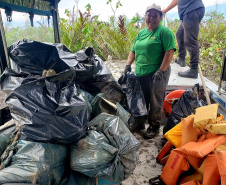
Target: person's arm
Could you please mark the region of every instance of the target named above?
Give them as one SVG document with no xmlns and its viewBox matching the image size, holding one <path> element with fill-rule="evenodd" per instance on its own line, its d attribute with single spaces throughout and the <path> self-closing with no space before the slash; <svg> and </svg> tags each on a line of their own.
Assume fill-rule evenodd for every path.
<svg viewBox="0 0 226 185">
<path fill-rule="evenodd" d="M 163 14 L 167 12 L 173 8 L 178 4 L 178 0 L 172 0 L 172 1 L 168 7 L 163 10 L 162 11 Z"/>
<path fill-rule="evenodd" d="M 135 57 L 135 53 L 131 51 L 130 50 L 128 57 L 125 68 L 124 73 L 126 76 L 127 74 L 127 72 L 131 72 L 131 65 L 134 61 Z"/>
<path fill-rule="evenodd" d="M 134 52 L 130 51 L 128 56 L 126 65 L 130 65 L 134 62 L 135 58 L 135 56 Z"/>
<path fill-rule="evenodd" d="M 160 65 L 160 70 L 165 71 L 166 71 L 166 70 L 170 64 L 172 60 L 174 52 L 174 49 L 171 49 L 167 51 L 164 56 L 161 66 Z"/>
</svg>

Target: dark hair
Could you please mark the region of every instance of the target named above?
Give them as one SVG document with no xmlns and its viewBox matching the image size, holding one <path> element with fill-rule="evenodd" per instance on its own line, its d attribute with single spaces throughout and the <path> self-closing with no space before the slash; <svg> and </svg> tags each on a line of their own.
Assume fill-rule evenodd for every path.
<svg viewBox="0 0 226 185">
<path fill-rule="evenodd" d="M 162 11 L 159 11 L 157 10 L 160 16 L 161 18 L 163 14 Z M 151 10 L 146 11 L 146 14 L 145 15 L 147 15 L 147 13 Z"/>
</svg>

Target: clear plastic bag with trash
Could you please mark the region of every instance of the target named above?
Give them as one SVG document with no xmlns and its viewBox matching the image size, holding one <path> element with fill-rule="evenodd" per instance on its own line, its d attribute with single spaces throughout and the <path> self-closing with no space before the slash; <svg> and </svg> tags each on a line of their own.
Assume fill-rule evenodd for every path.
<svg viewBox="0 0 226 185">
<path fill-rule="evenodd" d="M 101 113 L 101 114 L 92 120 L 89 124 L 89 129 L 85 137 L 84 137 L 75 143 L 71 146 L 70 159 L 70 165 L 72 169 L 90 177 L 102 178 L 113 182 L 122 181 L 128 178 L 133 172 L 135 168 L 138 161 L 140 143 L 133 135 L 119 117 L 105 113 Z"/>
</svg>

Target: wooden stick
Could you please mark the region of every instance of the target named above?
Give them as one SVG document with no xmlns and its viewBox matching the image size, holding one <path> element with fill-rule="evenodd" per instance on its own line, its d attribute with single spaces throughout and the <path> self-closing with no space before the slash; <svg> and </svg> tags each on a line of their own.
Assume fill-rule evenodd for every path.
<svg viewBox="0 0 226 185">
<path fill-rule="evenodd" d="M 5 123 L 4 125 L 0 126 L 0 131 L 13 125 L 14 125 L 14 120 L 12 118 L 11 120 Z"/>
<path fill-rule="evenodd" d="M 101 98 L 101 99 L 110 105 L 113 109 L 117 110 L 117 106 L 113 103 L 106 99 L 102 97 Z"/>
<path fill-rule="evenodd" d="M 199 64 L 198 66 L 198 72 L 199 72 L 202 83 L 204 90 L 204 91 L 208 105 L 212 104 L 211 103 L 207 89 L 205 83 L 204 78 L 202 74 L 202 72 Z"/>
</svg>

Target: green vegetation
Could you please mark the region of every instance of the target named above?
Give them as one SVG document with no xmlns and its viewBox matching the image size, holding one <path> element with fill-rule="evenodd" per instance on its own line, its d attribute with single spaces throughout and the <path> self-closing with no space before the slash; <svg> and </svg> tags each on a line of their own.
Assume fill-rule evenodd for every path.
<svg viewBox="0 0 226 185">
<path fill-rule="evenodd" d="M 100 22 L 98 16 L 91 16 L 90 11 L 93 11 L 89 3 L 86 7 L 87 12 L 83 13 L 79 11 L 75 13 L 74 8 L 72 11 L 66 10 L 65 13 L 68 17 L 68 19 L 60 18 L 60 26 L 61 42 L 65 44 L 73 53 L 86 47 L 94 47 L 95 53 L 105 60 L 106 60 L 109 54 L 115 59 L 126 59 L 131 47 L 138 32 L 145 27 L 143 18 L 137 13 L 130 21 L 127 17 L 123 16 L 116 17 L 112 16 L 109 22 Z M 216 11 L 210 12 L 206 14 L 200 26 L 199 42 L 200 44 L 200 64 L 205 76 L 207 76 L 216 82 L 219 82 L 219 76 L 223 54 L 223 50 L 225 46 L 226 36 L 226 19 L 223 14 L 220 14 Z M 23 38 L 27 38 L 40 41 L 53 42 L 53 29 L 40 24 L 42 26 L 31 28 L 28 22 L 24 28 L 19 27 L 13 28 L 5 27 L 6 36 L 8 45 L 9 45 L 18 40 Z M 176 31 L 180 23 L 177 19 L 173 21 L 168 21 L 168 26 L 176 35 Z M 115 4 L 117 5 L 113 12 L 114 13 L 121 4 Z M 189 54 L 186 59 L 189 64 Z M 111 5 L 111 1 L 107 2 Z"/>
<path fill-rule="evenodd" d="M 112 16 L 110 23 L 102 22 L 98 21 L 98 16 L 91 17 L 89 13 L 86 12 L 82 14 L 79 10 L 80 16 L 76 22 L 69 21 L 65 19 L 61 19 L 60 26 L 62 43 L 64 43 L 71 51 L 75 52 L 79 50 L 89 46 L 94 47 L 96 53 L 104 59 L 106 59 L 108 55 L 110 55 L 118 59 L 124 59 L 126 58 L 136 36 L 140 29 L 134 26 L 134 23 L 127 20 L 126 17 L 120 16 L 116 22 Z"/>
<path fill-rule="evenodd" d="M 221 65 L 223 57 L 224 48 L 226 43 L 226 16 L 225 18 L 223 14 L 218 14 L 217 11 L 213 11 L 206 14 L 205 20 L 203 22 L 200 31 L 199 39 L 200 47 L 200 63 L 205 75 L 210 76 L 212 76 L 213 80 L 218 82 L 219 80 L 219 74 L 221 70 Z"/>
<path fill-rule="evenodd" d="M 54 42 L 53 29 L 52 27 L 48 27 L 40 23 L 40 27 L 32 27 L 30 26 L 30 22 L 26 22 L 25 26 L 23 27 L 14 27 L 10 26 L 10 23 L 6 23 L 4 27 L 6 37 L 7 45 L 9 46 L 23 38 L 39 41 L 44 42 L 49 42 L 53 43 Z"/>
</svg>

